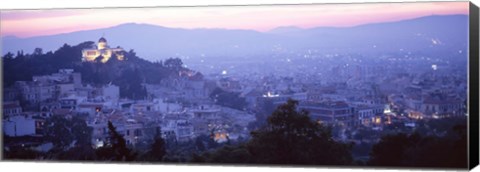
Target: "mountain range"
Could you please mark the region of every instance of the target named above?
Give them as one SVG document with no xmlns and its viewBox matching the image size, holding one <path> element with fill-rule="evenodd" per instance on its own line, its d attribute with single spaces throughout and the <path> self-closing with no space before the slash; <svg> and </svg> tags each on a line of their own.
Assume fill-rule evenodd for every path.
<svg viewBox="0 0 480 172">
<path fill-rule="evenodd" d="M 206 29 L 191 29 L 171 28 L 147 24 L 129 23 L 107 28 L 66 33 L 54 35 L 20 38 L 9 36 L 2 37 L 2 55 L 8 52 L 15 52 L 22 50 L 26 53 L 32 53 L 35 48 L 42 48 L 44 52 L 52 51 L 64 44 L 75 45 L 87 41 L 96 41 L 104 35 L 110 46 L 115 47 L 119 46 L 127 50 L 133 49 L 140 57 L 153 61 L 173 57 L 188 57 L 192 59 L 198 59 L 204 57 L 223 57 L 232 59 L 238 57 L 267 57 L 271 54 L 279 51 L 288 52 L 304 52 L 310 50 L 328 53 L 358 53 L 363 54 L 394 53 L 400 51 L 428 54 L 446 51 L 451 52 L 466 51 L 468 43 L 468 15 L 433 15 L 413 19 L 391 22 L 366 24 L 352 27 L 320 27 L 305 29 L 289 26 L 276 28 L 266 32 L 260 32 L 252 30 Z"/>
</svg>

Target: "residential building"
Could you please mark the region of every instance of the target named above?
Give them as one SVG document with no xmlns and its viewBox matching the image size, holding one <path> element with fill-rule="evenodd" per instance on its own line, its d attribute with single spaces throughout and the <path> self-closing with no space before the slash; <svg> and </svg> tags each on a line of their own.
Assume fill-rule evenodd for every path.
<svg viewBox="0 0 480 172">
<path fill-rule="evenodd" d="M 35 135 L 36 133 L 36 120 L 29 116 L 23 115 L 19 115 L 17 116 L 13 116 L 3 119 L 3 132 L 4 132 L 6 136 L 15 137 L 31 135 Z"/>
<path fill-rule="evenodd" d="M 3 117 L 9 117 L 19 115 L 22 113 L 22 108 L 19 103 L 18 101 L 12 101 L 10 102 L 3 102 Z"/>
<path fill-rule="evenodd" d="M 312 119 L 324 124 L 331 125 L 345 126 L 347 127 L 355 125 L 353 120 L 354 114 L 354 108 L 349 106 L 346 102 L 340 101 L 336 101 L 314 102 L 308 102 L 304 101 L 299 104 L 298 108 L 303 109 L 309 112 Z"/>
</svg>

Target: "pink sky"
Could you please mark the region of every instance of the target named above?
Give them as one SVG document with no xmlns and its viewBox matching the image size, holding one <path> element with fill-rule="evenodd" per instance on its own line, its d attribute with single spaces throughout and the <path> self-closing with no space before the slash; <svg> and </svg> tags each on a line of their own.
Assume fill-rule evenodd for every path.
<svg viewBox="0 0 480 172">
<path fill-rule="evenodd" d="M 266 6 L 207 7 L 171 7 L 153 8 L 89 9 L 47 10 L 23 10 L 1 11 L 0 32 L 2 36 L 13 35 L 20 37 L 28 37 L 54 34 L 109 27 L 125 23 L 144 23 L 177 28 L 215 28 L 238 29 L 251 29 L 259 31 L 266 31 L 281 26 L 295 26 L 303 28 L 308 28 L 324 26 L 344 27 L 370 23 L 402 20 L 431 15 L 468 14 L 468 2 L 419 2 L 415 3 L 379 3 L 357 4 L 334 4 L 312 5 Z"/>
</svg>

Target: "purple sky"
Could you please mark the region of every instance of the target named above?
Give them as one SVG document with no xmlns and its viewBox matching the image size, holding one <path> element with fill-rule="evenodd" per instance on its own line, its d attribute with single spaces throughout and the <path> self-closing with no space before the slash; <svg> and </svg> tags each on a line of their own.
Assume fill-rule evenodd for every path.
<svg viewBox="0 0 480 172">
<path fill-rule="evenodd" d="M 44 35 L 48 35 L 108 27 L 124 23 L 144 23 L 177 28 L 215 28 L 238 29 L 251 29 L 259 31 L 265 31 L 282 26 L 294 26 L 304 28 L 327 26 L 343 27 L 371 23 L 402 20 L 431 15 L 464 14 L 468 14 L 468 2 L 419 2 L 415 3 L 379 3 L 345 4 L 304 5 L 282 6 L 248 6 L 226 7 L 179 7 L 115 9 L 82 9 L 54 10 L 23 10 L 1 11 L 1 23 L 0 27 L 2 36 L 12 35 L 20 37 L 28 37 Z"/>
</svg>

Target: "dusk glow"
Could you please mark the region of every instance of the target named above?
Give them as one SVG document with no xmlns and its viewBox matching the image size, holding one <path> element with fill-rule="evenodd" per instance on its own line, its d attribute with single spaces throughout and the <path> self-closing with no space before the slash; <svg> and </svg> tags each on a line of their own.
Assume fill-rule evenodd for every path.
<svg viewBox="0 0 480 172">
<path fill-rule="evenodd" d="M 304 28 L 308 28 L 324 26 L 341 27 L 352 26 L 369 23 L 375 23 L 389 21 L 395 21 L 431 15 L 464 14 L 468 14 L 468 2 L 443 2 L 439 3 L 389 3 L 367 4 L 343 4 L 272 6 L 207 7 L 159 8 L 107 9 L 84 9 L 20 11 L 1 11 L 1 36 L 13 35 L 19 37 L 28 37 L 72 32 L 77 31 L 109 27 L 125 23 L 144 23 L 177 28 L 214 28 L 237 29 L 251 29 L 259 31 L 265 31 L 282 26 L 294 26 Z"/>
</svg>

